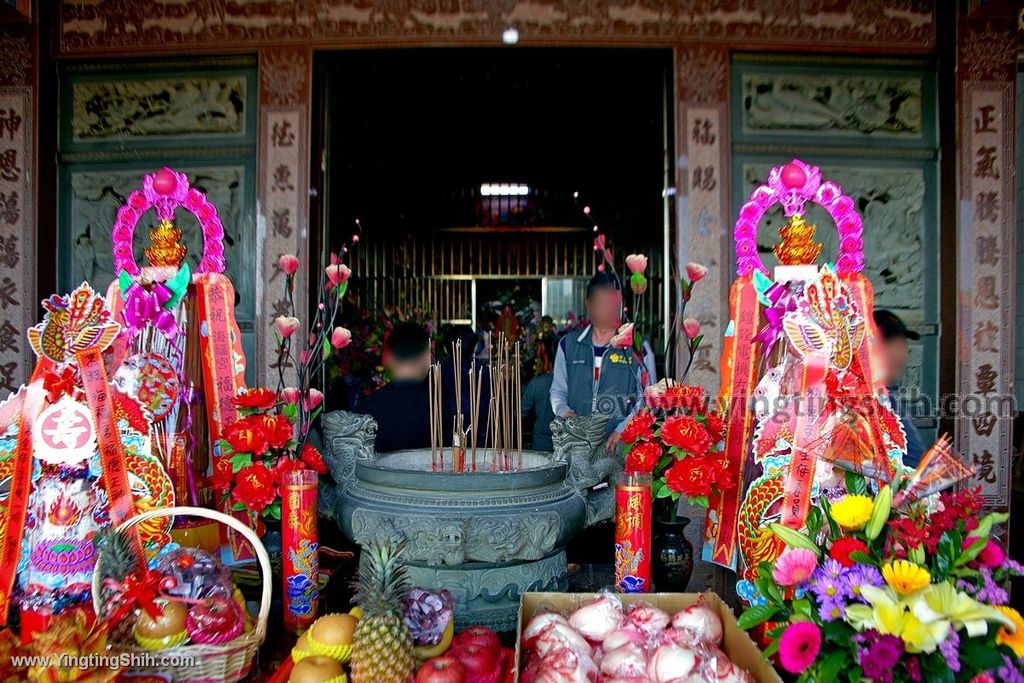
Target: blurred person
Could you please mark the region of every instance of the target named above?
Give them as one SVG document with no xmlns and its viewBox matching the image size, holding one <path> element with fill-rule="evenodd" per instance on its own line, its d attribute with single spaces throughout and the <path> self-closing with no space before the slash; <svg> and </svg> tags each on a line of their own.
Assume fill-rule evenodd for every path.
<svg viewBox="0 0 1024 683">
<path fill-rule="evenodd" d="M 649 386 L 657 381 L 654 354 L 645 341 L 642 366 L 631 349 L 614 348 L 610 342 L 620 326 L 622 307 L 622 294 L 618 281 L 604 272 L 597 272 L 588 283 L 586 291 L 586 307 L 589 323 L 581 332 L 573 332 L 564 336 L 559 343 L 554 365 L 550 399 L 554 414 L 563 418 L 578 415 L 584 416 L 596 412 L 609 413 L 611 417 L 606 429 L 606 450 L 615 450 L 621 441 L 621 433 L 629 417 L 643 405 L 643 373 Z"/>
<path fill-rule="evenodd" d="M 880 344 L 883 374 L 883 380 L 889 392 L 895 412 L 900 418 L 906 433 L 907 453 L 904 459 L 904 464 L 910 467 L 916 467 L 924 451 L 924 447 L 921 436 L 913 421 L 909 404 L 901 394 L 900 382 L 905 371 L 909 352 L 908 340 L 919 340 L 921 335 L 908 329 L 905 324 L 896 314 L 884 309 L 876 309 L 873 314 Z"/>
<path fill-rule="evenodd" d="M 542 451 L 553 451 L 551 423 L 555 417 L 550 399 L 554 362 L 558 347 L 558 338 L 550 323 L 550 319 L 546 315 L 541 325 L 543 330 L 547 321 L 546 330 L 538 336 L 536 347 L 536 373 L 523 390 L 522 411 L 524 419 L 533 418 L 532 441 L 532 449 Z"/>
<path fill-rule="evenodd" d="M 385 340 L 382 360 L 390 375 L 391 381 L 360 400 L 355 412 L 372 416 L 378 425 L 374 449 L 380 453 L 413 448 L 426 448 L 430 446 L 429 399 L 427 376 L 431 361 L 431 352 L 427 332 L 420 326 L 411 322 L 400 322 L 390 331 Z"/>
</svg>

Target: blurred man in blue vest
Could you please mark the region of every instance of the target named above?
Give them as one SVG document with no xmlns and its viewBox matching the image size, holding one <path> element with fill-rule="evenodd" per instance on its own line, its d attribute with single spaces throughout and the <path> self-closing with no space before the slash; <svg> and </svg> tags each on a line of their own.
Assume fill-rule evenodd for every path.
<svg viewBox="0 0 1024 683">
<path fill-rule="evenodd" d="M 622 294 L 617 280 L 603 272 L 598 272 L 587 284 L 586 306 L 589 323 L 582 331 L 572 331 L 560 340 L 555 360 L 550 396 L 554 414 L 561 417 L 599 413 L 609 414 L 606 448 L 610 451 L 619 446 L 621 432 L 630 416 L 643 406 L 643 389 L 656 381 L 654 356 L 649 344 L 644 343 L 642 360 L 638 359 L 632 348 L 617 348 L 610 344 L 620 325 L 622 309 Z"/>
</svg>

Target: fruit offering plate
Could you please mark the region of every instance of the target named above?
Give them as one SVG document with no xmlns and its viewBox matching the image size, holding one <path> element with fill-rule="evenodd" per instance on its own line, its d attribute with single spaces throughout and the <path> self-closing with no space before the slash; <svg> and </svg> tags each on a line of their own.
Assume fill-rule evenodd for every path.
<svg viewBox="0 0 1024 683">
<path fill-rule="evenodd" d="M 503 661 L 504 665 L 501 677 L 499 679 L 499 683 L 515 683 L 515 654 L 513 650 L 507 648 L 503 650 Z M 279 668 L 267 679 L 266 683 L 288 683 L 289 679 L 294 663 L 290 656 L 284 660 Z"/>
<path fill-rule="evenodd" d="M 702 645 L 690 639 L 689 634 L 708 635 L 712 643 L 709 648 L 719 653 L 723 681 L 753 681 L 757 683 L 781 683 L 781 678 L 748 635 L 737 626 L 735 615 L 716 593 L 621 594 L 526 593 L 521 596 L 516 644 L 515 671 L 519 672 L 518 681 L 528 681 L 538 674 L 538 652 L 544 649 L 544 639 L 563 639 L 551 649 L 564 652 L 577 642 L 583 651 L 596 653 L 598 660 L 610 640 L 620 640 L 611 652 L 633 654 L 642 670 L 629 675 L 652 681 L 671 680 L 661 676 L 682 666 L 693 666 L 695 651 L 699 663 Z M 666 639 L 674 642 L 651 653 L 644 653 L 646 643 Z M 581 652 L 578 666 L 595 667 L 595 662 Z M 616 665 L 630 666 L 629 657 L 619 656 Z M 545 621 L 561 622 L 552 629 Z M 605 655 L 600 666 L 612 663 Z M 729 661 L 721 657 L 722 651 Z"/>
</svg>

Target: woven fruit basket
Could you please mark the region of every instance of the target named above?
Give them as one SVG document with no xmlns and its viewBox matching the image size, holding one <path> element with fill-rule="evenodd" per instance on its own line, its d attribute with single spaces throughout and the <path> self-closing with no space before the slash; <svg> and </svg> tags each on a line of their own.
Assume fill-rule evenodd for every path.
<svg viewBox="0 0 1024 683">
<path fill-rule="evenodd" d="M 263 577 L 260 608 L 254 624 L 235 639 L 221 644 L 202 644 L 186 643 L 154 652 L 133 645 L 118 643 L 113 645 L 119 654 L 138 655 L 133 661 L 149 661 L 160 660 L 160 664 L 151 666 L 131 666 L 132 671 L 170 675 L 175 683 L 206 683 L 213 681 L 232 683 L 245 679 L 250 673 L 256 653 L 265 639 L 271 601 L 272 579 L 270 558 L 256 533 L 240 521 L 217 511 L 195 507 L 173 507 L 142 513 L 124 522 L 117 530 L 122 531 L 155 518 L 173 516 L 187 516 L 204 518 L 228 525 L 252 544 Z M 93 599 L 97 615 L 101 616 L 102 605 L 100 568 L 98 563 L 93 579 Z"/>
</svg>

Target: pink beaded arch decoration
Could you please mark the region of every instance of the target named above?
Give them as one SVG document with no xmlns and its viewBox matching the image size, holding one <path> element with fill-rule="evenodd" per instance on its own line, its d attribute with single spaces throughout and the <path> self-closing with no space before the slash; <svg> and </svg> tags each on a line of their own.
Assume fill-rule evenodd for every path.
<svg viewBox="0 0 1024 683">
<path fill-rule="evenodd" d="M 769 273 L 758 253 L 756 239 L 759 223 L 768 209 L 777 203 L 782 204 L 786 217 L 802 214 L 807 201 L 819 204 L 829 213 L 836 225 L 839 235 L 839 253 L 835 266 L 840 276 L 862 271 L 864 266 L 862 233 L 863 225 L 852 198 L 844 194 L 838 185 L 830 181 L 822 182 L 819 168 L 796 159 L 789 163 L 773 168 L 768 176 L 768 181 L 754 190 L 749 199 L 740 210 L 734 231 L 738 276 L 750 275 L 755 270 Z"/>
<path fill-rule="evenodd" d="M 197 216 L 203 234 L 204 250 L 194 274 L 222 273 L 224 269 L 224 230 L 215 206 L 209 201 L 204 193 L 190 186 L 186 175 L 165 167 L 157 172 L 143 176 L 142 189 L 133 191 L 119 210 L 112 231 L 114 272 L 119 274 L 122 270 L 134 277 L 140 276 L 141 270 L 134 257 L 133 242 L 136 225 L 143 214 L 151 208 L 155 209 L 158 220 L 173 220 L 175 211 L 180 206 Z"/>
</svg>

